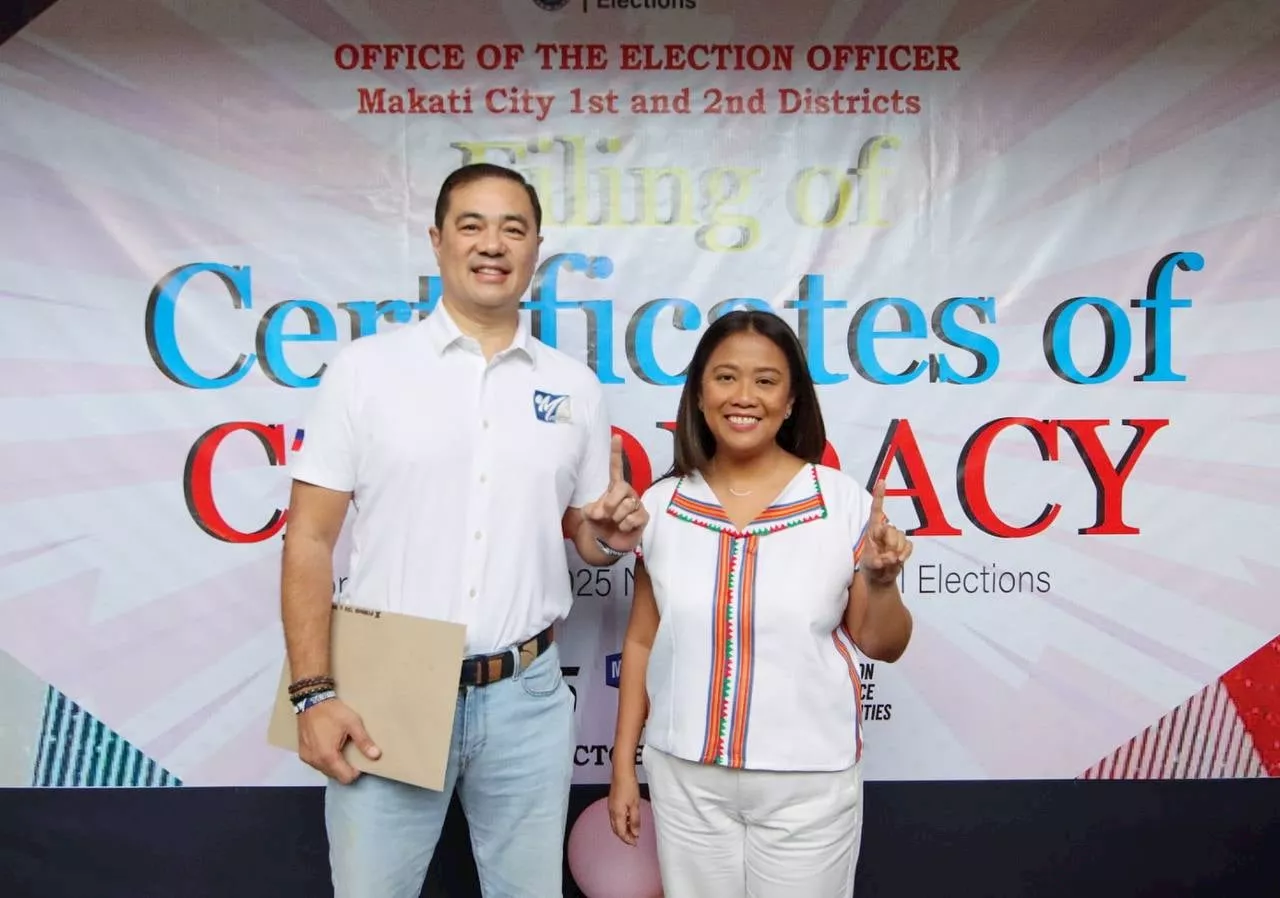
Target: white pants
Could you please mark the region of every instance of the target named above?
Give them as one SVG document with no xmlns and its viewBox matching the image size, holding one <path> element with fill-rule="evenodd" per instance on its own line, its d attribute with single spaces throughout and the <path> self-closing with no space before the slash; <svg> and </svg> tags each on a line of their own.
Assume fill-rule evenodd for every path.
<svg viewBox="0 0 1280 898">
<path fill-rule="evenodd" d="M 646 745 L 643 758 L 655 822 L 658 855 L 665 898 L 851 898 L 862 830 L 862 786 L 860 765 L 834 773 L 742 771 L 684 761 Z"/>
</svg>

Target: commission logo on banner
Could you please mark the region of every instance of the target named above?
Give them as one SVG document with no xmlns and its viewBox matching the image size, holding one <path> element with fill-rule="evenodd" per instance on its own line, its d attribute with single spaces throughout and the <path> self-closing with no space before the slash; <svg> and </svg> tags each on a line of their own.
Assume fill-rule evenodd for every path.
<svg viewBox="0 0 1280 898">
<path fill-rule="evenodd" d="M 659 10 L 690 11 L 697 9 L 697 0 L 580 0 L 582 12 L 587 13 L 590 9 L 624 11 L 630 10 L 641 11 Z M 535 5 L 548 12 L 557 12 L 570 5 L 571 0 L 532 0 Z"/>
</svg>

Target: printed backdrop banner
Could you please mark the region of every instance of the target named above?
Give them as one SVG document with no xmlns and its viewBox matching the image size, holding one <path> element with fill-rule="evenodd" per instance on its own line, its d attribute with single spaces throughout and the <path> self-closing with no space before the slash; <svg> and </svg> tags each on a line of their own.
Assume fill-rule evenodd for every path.
<svg viewBox="0 0 1280 898">
<path fill-rule="evenodd" d="M 276 584 L 290 459 L 306 438 L 300 426 L 327 361 L 345 344 L 429 316 L 442 294 L 427 234 L 440 181 L 456 165 L 482 159 L 514 166 L 533 180 L 546 207 L 545 245 L 524 312 L 538 337 L 588 362 L 602 382 L 639 489 L 666 471 L 682 374 L 700 332 L 731 307 L 772 309 L 799 332 L 828 418 L 829 461 L 868 485 L 886 476 L 889 513 L 917 543 L 902 585 L 917 625 L 908 654 L 895 665 L 863 661 L 868 779 L 1269 776 L 1280 772 L 1280 578 L 1272 520 L 1280 488 L 1272 442 L 1280 425 L 1280 309 L 1273 255 L 1280 242 L 1280 6 L 1267 1 L 797 0 L 330 0 L 61 0 L 0 48 L 0 289 L 5 309 L 0 339 L 0 781 L 23 786 L 316 784 L 319 776 L 264 738 L 283 651 Z M 564 675 L 576 695 L 578 783 L 608 782 L 620 650 L 634 581 L 630 564 L 597 571 L 567 549 L 576 608 L 562 629 Z M 347 560 L 339 556 L 334 593 L 344 592 Z"/>
</svg>

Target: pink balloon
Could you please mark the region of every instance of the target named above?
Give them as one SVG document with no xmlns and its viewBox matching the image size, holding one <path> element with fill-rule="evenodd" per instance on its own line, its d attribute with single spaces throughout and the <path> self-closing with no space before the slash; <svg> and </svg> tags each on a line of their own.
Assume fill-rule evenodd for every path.
<svg viewBox="0 0 1280 898">
<path fill-rule="evenodd" d="M 662 898 L 662 892 L 652 811 L 648 801 L 640 799 L 641 820 L 640 835 L 636 846 L 630 846 L 618 839 L 610 827 L 607 799 L 600 799 L 587 807 L 574 822 L 569 836 L 567 849 L 569 868 L 575 882 L 586 898 Z"/>
</svg>

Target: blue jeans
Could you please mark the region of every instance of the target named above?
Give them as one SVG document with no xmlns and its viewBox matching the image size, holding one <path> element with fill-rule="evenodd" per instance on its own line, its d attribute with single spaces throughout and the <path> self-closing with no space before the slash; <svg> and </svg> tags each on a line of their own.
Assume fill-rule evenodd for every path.
<svg viewBox="0 0 1280 898">
<path fill-rule="evenodd" d="M 522 673 L 483 687 L 464 687 L 459 692 L 444 792 L 436 792 L 364 773 L 348 786 L 330 780 L 326 792 L 326 816 L 335 898 L 418 898 L 455 788 L 465 813 L 484 898 L 561 898 L 565 830 L 575 737 L 572 696 L 561 675 L 558 646 L 554 644 Z"/>
</svg>

